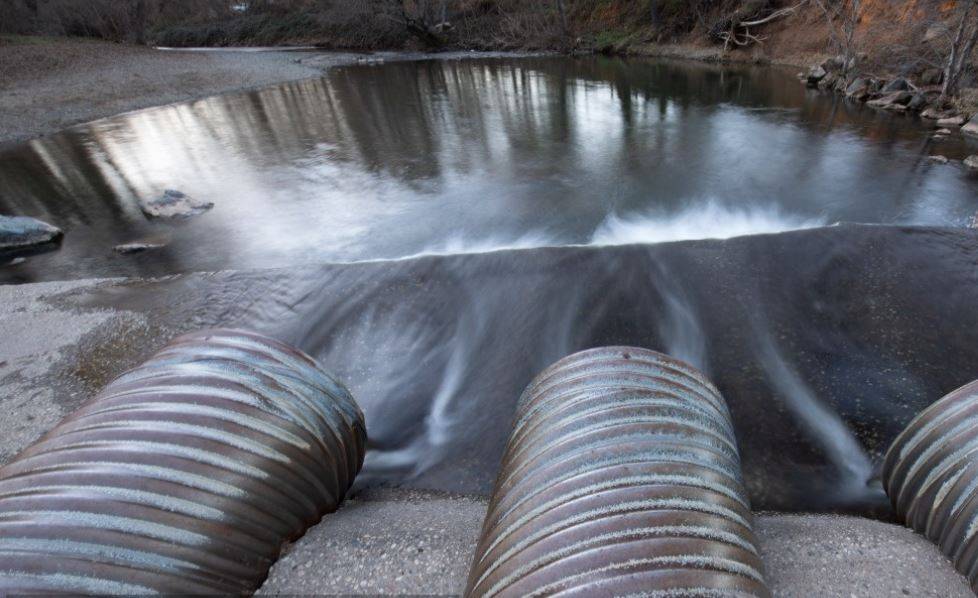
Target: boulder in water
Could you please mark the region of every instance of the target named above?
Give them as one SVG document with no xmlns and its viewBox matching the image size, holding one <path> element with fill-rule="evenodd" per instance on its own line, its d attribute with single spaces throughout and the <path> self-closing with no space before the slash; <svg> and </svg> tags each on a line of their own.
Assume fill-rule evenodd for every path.
<svg viewBox="0 0 978 598">
<path fill-rule="evenodd" d="M 929 101 L 925 93 L 916 93 L 907 105 L 907 109 L 918 113 L 928 107 Z"/>
<path fill-rule="evenodd" d="M 961 131 L 966 134 L 972 136 L 978 137 L 978 113 L 975 113 L 967 123 L 962 126 Z"/>
<path fill-rule="evenodd" d="M 63 237 L 63 232 L 55 226 L 30 217 L 7 216 L 0 215 L 0 256 L 11 257 L 41 252 L 55 249 L 57 244 Z"/>
<path fill-rule="evenodd" d="M 888 93 L 880 98 L 869 101 L 867 104 L 876 107 L 888 108 L 892 106 L 898 106 L 905 107 L 913 100 L 913 94 L 906 91 L 895 91 L 897 92 Z"/>
<path fill-rule="evenodd" d="M 948 164 L 949 160 L 948 158 L 942 155 L 932 155 L 928 157 L 930 161 L 939 164 Z"/>
<path fill-rule="evenodd" d="M 820 66 L 816 66 L 811 69 L 807 74 L 807 84 L 812 87 L 816 87 L 821 80 L 827 76 L 828 72 L 824 68 Z"/>
<path fill-rule="evenodd" d="M 906 91 L 910 89 L 909 83 L 906 79 L 898 77 L 887 83 L 881 90 L 884 93 L 889 93 L 901 91 Z"/>
<path fill-rule="evenodd" d="M 953 112 L 942 109 L 936 106 L 931 106 L 923 111 L 920 115 L 924 118 L 934 120 L 940 120 L 949 118 L 954 116 Z"/>
<path fill-rule="evenodd" d="M 871 83 L 869 79 L 865 78 L 857 78 L 846 88 L 845 93 L 847 97 L 858 100 L 864 100 L 869 94 Z"/>
<path fill-rule="evenodd" d="M 960 127 L 965 124 L 965 119 L 961 116 L 952 116 L 950 117 L 944 118 L 937 120 L 937 125 L 940 127 Z"/>
<path fill-rule="evenodd" d="M 185 218 L 201 214 L 213 208 L 214 204 L 196 199 L 176 190 L 165 190 L 162 196 L 149 200 L 139 199 L 139 205 L 144 214 L 149 218 Z"/>
<path fill-rule="evenodd" d="M 967 157 L 963 162 L 966 167 L 974 171 L 978 171 L 978 155 L 972 155 Z"/>
</svg>

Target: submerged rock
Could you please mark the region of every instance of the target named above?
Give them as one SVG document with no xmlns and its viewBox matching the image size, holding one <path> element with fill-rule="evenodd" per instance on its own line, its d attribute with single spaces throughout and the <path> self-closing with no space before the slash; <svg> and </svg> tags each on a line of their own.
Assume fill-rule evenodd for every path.
<svg viewBox="0 0 978 598">
<path fill-rule="evenodd" d="M 967 157 L 963 162 L 966 167 L 974 171 L 978 171 L 978 155 L 972 155 Z"/>
<path fill-rule="evenodd" d="M 940 155 L 932 155 L 928 157 L 930 161 L 939 164 L 948 164 L 949 160 L 947 157 Z"/>
<path fill-rule="evenodd" d="M 158 249 L 165 247 L 166 243 L 140 242 L 133 242 L 131 243 L 121 244 L 114 247 L 114 251 L 124 255 L 139 253 L 151 250 Z"/>
<path fill-rule="evenodd" d="M 162 196 L 149 200 L 139 199 L 139 207 L 148 218 L 184 218 L 204 213 L 215 206 L 212 202 L 201 201 L 175 190 L 166 190 Z"/>
<path fill-rule="evenodd" d="M 0 256 L 9 257 L 55 249 L 56 244 L 63 238 L 63 232 L 55 226 L 33 218 L 27 217 L 5 216 L 0 215 Z"/>
</svg>

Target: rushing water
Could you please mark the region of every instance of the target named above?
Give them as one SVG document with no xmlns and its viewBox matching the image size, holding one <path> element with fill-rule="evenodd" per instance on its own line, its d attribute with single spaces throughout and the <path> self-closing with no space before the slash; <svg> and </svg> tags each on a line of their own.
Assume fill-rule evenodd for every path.
<svg viewBox="0 0 978 598">
<path fill-rule="evenodd" d="M 936 152 L 958 160 L 977 148 L 958 136 L 936 143 L 916 119 L 885 113 L 803 88 L 790 74 L 778 70 L 603 58 L 552 58 L 479 59 L 393 63 L 335 68 L 325 78 L 130 113 L 0 151 L 0 212 L 36 216 L 64 228 L 67 234 L 62 250 L 0 269 L 0 281 L 27 281 L 113 275 L 159 275 L 192 271 L 286 266 L 327 261 L 351 261 L 568 244 L 613 244 L 718 237 L 810 227 L 839 221 L 961 225 L 978 210 L 978 181 L 959 166 L 931 164 L 925 157 Z M 148 223 L 135 198 L 156 196 L 171 187 L 217 205 L 212 212 L 181 224 Z M 167 248 L 136 256 L 114 255 L 113 245 L 146 239 L 168 243 Z"/>
</svg>

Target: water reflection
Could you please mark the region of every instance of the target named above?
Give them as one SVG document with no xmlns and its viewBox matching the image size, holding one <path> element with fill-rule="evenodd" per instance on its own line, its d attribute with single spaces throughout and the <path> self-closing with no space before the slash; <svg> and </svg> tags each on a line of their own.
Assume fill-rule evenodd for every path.
<svg viewBox="0 0 978 598">
<path fill-rule="evenodd" d="M 842 221 L 960 224 L 978 210 L 978 181 L 953 166 L 933 166 L 925 157 L 934 152 L 960 159 L 975 149 L 959 138 L 935 145 L 912 119 L 878 112 L 805 90 L 782 71 L 598 58 L 531 58 L 436 61 L 339 68 L 324 78 L 133 113 L 79 127 L 0 152 L 0 212 L 40 217 L 68 231 L 63 250 L 0 269 L 0 282 L 116 275 L 159 275 L 179 272 L 402 257 L 424 253 L 461 252 L 513 246 L 672 240 L 771 231 Z M 217 204 L 209 214 L 176 226 L 146 222 L 135 199 L 156 194 L 173 187 Z M 137 256 L 114 256 L 111 246 L 153 235 L 172 238 L 168 248 Z"/>
</svg>

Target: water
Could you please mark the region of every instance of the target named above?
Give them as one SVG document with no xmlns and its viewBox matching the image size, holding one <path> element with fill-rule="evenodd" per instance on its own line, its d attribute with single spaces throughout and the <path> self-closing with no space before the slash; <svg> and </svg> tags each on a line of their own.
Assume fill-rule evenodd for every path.
<svg viewBox="0 0 978 598">
<path fill-rule="evenodd" d="M 935 143 L 922 123 L 805 89 L 787 73 L 770 69 L 597 58 L 470 59 L 338 68 L 325 78 L 118 116 L 0 152 L 0 212 L 36 216 L 66 229 L 63 249 L 0 269 L 0 281 L 21 282 L 65 278 L 235 270 L 218 274 L 109 285 L 73 302 L 130 310 L 167 329 L 228 325 L 261 331 L 304 348 L 347 383 L 366 412 L 371 445 L 359 484 L 400 484 L 462 492 L 488 492 L 504 447 L 518 393 L 541 369 L 576 350 L 625 343 L 660 350 L 697 365 L 715 381 L 731 407 L 752 499 L 756 509 L 886 511 L 873 471 L 888 443 L 922 407 L 978 375 L 978 319 L 975 271 L 978 237 L 973 231 L 827 225 L 838 221 L 963 226 L 978 209 L 978 176 L 926 160 L 936 152 L 957 160 L 978 150 L 978 144 L 958 137 Z M 143 218 L 135 199 L 174 188 L 215 204 L 214 210 L 182 223 L 153 223 Z M 147 238 L 166 240 L 167 248 L 132 256 L 116 255 L 111 246 Z"/>
<path fill-rule="evenodd" d="M 958 166 L 934 165 L 925 157 L 936 152 L 957 160 L 978 150 L 978 144 L 956 137 L 937 144 L 914 118 L 884 113 L 803 88 L 791 75 L 780 70 L 596 57 L 575 59 L 554 57 L 451 60 L 352 66 L 331 70 L 326 78 L 121 115 L 0 151 L 0 212 L 39 217 L 63 228 L 67 234 L 62 250 L 0 269 L 0 283 L 101 276 L 142 275 L 287 266 L 328 261 L 354 261 L 571 244 L 612 244 L 726 237 L 848 222 L 962 225 L 978 210 L 978 180 Z M 185 223 L 148 223 L 137 207 L 136 197 L 157 195 L 171 187 L 216 204 L 214 211 Z M 146 239 L 169 243 L 165 249 L 136 256 L 115 255 L 113 245 Z"/>
</svg>

